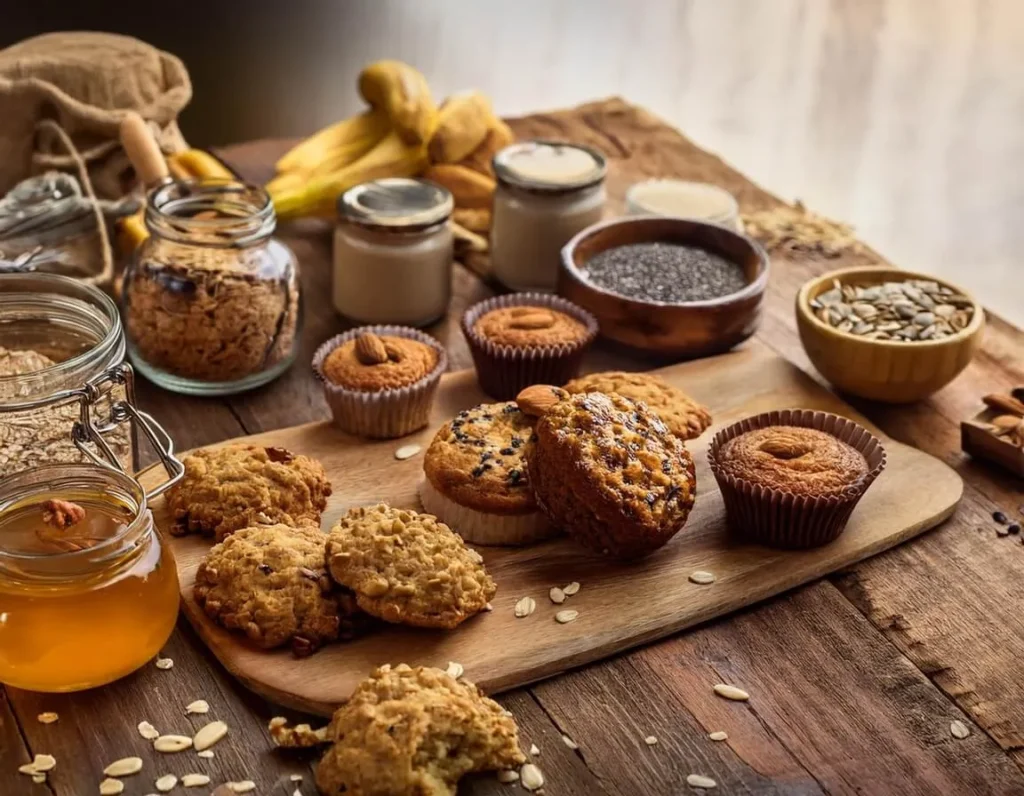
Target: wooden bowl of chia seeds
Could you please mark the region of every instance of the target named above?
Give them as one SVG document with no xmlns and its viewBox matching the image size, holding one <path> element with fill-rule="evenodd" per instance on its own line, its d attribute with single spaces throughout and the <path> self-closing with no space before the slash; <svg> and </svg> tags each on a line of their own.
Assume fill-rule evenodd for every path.
<svg viewBox="0 0 1024 796">
<path fill-rule="evenodd" d="M 980 345 L 984 323 L 984 311 L 974 298 L 957 286 L 928 275 L 890 268 L 858 267 L 834 271 L 804 283 L 796 298 L 796 318 L 801 341 L 809 358 L 822 375 L 838 389 L 855 396 L 890 403 L 907 403 L 925 398 L 948 384 L 965 368 Z"/>
<path fill-rule="evenodd" d="M 656 216 L 629 216 L 598 223 L 580 232 L 562 249 L 557 292 L 596 316 L 603 337 L 630 348 L 669 358 L 693 358 L 726 352 L 753 334 L 758 324 L 769 267 L 768 256 L 756 242 L 723 226 L 687 219 Z"/>
</svg>

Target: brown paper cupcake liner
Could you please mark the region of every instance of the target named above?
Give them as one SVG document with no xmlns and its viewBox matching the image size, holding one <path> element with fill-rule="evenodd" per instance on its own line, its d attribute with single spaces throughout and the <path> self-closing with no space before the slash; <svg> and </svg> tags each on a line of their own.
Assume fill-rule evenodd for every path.
<svg viewBox="0 0 1024 796">
<path fill-rule="evenodd" d="M 794 549 L 820 546 L 836 539 L 843 531 L 856 505 L 886 465 L 886 455 L 880 440 L 857 423 L 834 414 L 811 410 L 789 409 L 773 411 L 744 419 L 718 432 L 712 440 L 708 450 L 708 461 L 722 493 L 730 528 L 748 540 L 773 547 Z M 718 461 L 718 452 L 726 442 L 751 430 L 780 425 L 807 427 L 828 433 L 851 446 L 865 457 L 869 470 L 865 476 L 839 494 L 814 497 L 771 488 L 723 472 Z"/>
<path fill-rule="evenodd" d="M 429 421 L 430 411 L 442 374 L 446 371 L 448 361 L 445 349 L 433 338 L 415 329 L 401 326 L 380 325 L 359 327 L 329 339 L 317 349 L 312 363 L 315 375 L 322 382 L 335 425 L 347 433 L 369 438 L 390 439 L 404 436 L 425 427 Z M 381 336 L 396 336 L 414 340 L 428 345 L 438 352 L 438 362 L 434 369 L 420 380 L 404 387 L 372 391 L 353 390 L 331 382 L 325 377 L 322 366 L 328 355 L 338 347 L 364 333 L 371 333 Z"/>
<path fill-rule="evenodd" d="M 535 384 L 561 385 L 579 375 L 584 354 L 597 336 L 598 324 L 594 316 L 571 302 L 553 295 L 535 293 L 518 293 L 491 298 L 470 307 L 463 315 L 461 325 L 473 358 L 481 388 L 490 396 L 498 400 L 511 400 L 525 387 Z M 517 306 L 534 306 L 554 310 L 574 318 L 586 326 L 587 334 L 583 339 L 551 346 L 520 347 L 497 344 L 476 333 L 474 327 L 477 320 L 486 313 L 496 309 Z"/>
</svg>

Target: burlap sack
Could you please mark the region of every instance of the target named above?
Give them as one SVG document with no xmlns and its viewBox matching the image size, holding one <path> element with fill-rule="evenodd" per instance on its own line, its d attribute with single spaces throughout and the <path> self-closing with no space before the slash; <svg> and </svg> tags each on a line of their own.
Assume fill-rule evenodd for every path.
<svg viewBox="0 0 1024 796">
<path fill-rule="evenodd" d="M 191 98 L 191 82 L 181 60 L 131 37 L 91 32 L 62 32 L 37 36 L 0 51 L 0 144 L 4 150 L 0 163 L 0 194 L 6 193 L 21 179 L 53 169 L 75 171 L 75 159 L 51 125 L 38 125 L 42 119 L 51 119 L 65 131 L 86 166 L 97 197 L 115 200 L 131 187 L 133 173 L 118 140 L 118 127 L 124 111 L 133 110 L 149 121 L 165 154 L 186 148 L 175 119 Z"/>
</svg>

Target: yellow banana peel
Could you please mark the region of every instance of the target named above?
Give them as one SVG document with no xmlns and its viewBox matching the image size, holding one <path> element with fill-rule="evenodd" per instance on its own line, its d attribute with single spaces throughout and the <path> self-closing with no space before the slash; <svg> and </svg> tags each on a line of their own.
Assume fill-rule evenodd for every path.
<svg viewBox="0 0 1024 796">
<path fill-rule="evenodd" d="M 434 163 L 455 163 L 466 157 L 482 144 L 487 135 L 493 115 L 489 99 L 480 92 L 474 91 L 449 97 L 440 108 L 439 115 L 439 124 L 428 145 L 428 153 Z"/>
<path fill-rule="evenodd" d="M 425 144 L 430 139 L 438 125 L 438 110 L 433 100 L 427 80 L 422 73 L 405 63 L 393 60 L 383 60 L 369 64 L 359 74 L 358 89 L 361 96 L 374 108 L 384 111 L 392 126 L 407 144 Z"/>
<path fill-rule="evenodd" d="M 347 155 L 353 161 L 370 150 L 386 135 L 390 128 L 390 122 L 384 110 L 370 110 L 326 127 L 295 146 L 277 161 L 276 168 L 280 174 L 295 171 L 311 172 L 317 170 L 327 160 L 333 158 L 336 166 L 339 159 Z"/>
<path fill-rule="evenodd" d="M 187 177 L 195 179 L 235 179 L 235 175 L 217 158 L 204 150 L 196 149 L 188 149 L 168 156 L 169 171 L 177 177 L 179 172 L 184 172 Z"/>
</svg>

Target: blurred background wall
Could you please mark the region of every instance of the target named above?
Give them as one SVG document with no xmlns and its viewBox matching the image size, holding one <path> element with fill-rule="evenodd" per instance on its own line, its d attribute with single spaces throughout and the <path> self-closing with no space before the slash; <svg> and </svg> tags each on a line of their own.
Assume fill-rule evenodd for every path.
<svg viewBox="0 0 1024 796">
<path fill-rule="evenodd" d="M 653 110 L 781 196 L 802 198 L 813 208 L 856 224 L 861 236 L 903 267 L 934 271 L 972 286 L 992 308 L 1024 324 L 1024 281 L 1017 263 L 1024 241 L 1024 3 L 1018 0 L 466 0 L 215 0 L 161 4 L 11 0 L 4 4 L 0 46 L 46 30 L 95 29 L 133 34 L 182 57 L 190 71 L 196 95 L 181 119 L 185 135 L 196 145 L 218 145 L 257 137 L 303 135 L 359 108 L 353 80 L 362 63 L 381 57 L 404 58 L 425 72 L 438 96 L 463 88 L 479 87 L 491 95 L 499 112 L 512 115 L 617 94 Z"/>
</svg>

